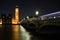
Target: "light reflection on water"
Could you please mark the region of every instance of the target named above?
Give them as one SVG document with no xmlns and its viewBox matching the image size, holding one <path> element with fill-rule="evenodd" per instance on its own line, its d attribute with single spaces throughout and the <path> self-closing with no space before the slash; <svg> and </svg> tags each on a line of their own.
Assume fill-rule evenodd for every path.
<svg viewBox="0 0 60 40">
<path fill-rule="evenodd" d="M 20 40 L 20 25 L 12 25 L 12 39 L 15 40 Z"/>
<path fill-rule="evenodd" d="M 20 40 L 20 27 L 19 26 L 21 25 L 0 25 L 0 40 Z"/>
<path fill-rule="evenodd" d="M 2 40 L 2 25 L 0 25 L 0 40 Z"/>
</svg>

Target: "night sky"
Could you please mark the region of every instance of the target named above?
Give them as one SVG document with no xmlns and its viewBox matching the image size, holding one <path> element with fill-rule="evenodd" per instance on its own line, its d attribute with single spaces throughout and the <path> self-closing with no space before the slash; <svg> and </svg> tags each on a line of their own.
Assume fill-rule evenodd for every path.
<svg viewBox="0 0 60 40">
<path fill-rule="evenodd" d="M 33 16 L 35 15 L 35 11 L 39 11 L 39 15 L 41 15 L 53 12 L 58 11 L 60 11 L 60 1 L 56 0 L 0 0 L 0 13 L 5 13 L 5 14 L 9 13 L 13 14 L 14 13 L 14 9 L 17 3 L 18 7 L 19 5 L 20 13 L 20 17 L 22 18 L 28 16 L 26 15 Z"/>
</svg>

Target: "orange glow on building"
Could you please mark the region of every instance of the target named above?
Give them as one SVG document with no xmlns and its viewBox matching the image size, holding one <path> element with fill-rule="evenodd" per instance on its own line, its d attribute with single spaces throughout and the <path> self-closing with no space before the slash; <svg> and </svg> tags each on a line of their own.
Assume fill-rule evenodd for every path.
<svg viewBox="0 0 60 40">
<path fill-rule="evenodd" d="M 0 24 L 2 24 L 2 19 L 0 19 Z"/>
</svg>

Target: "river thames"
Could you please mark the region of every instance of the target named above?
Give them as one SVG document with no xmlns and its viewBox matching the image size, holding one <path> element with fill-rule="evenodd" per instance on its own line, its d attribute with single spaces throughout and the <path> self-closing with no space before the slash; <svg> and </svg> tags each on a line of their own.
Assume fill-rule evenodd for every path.
<svg viewBox="0 0 60 40">
<path fill-rule="evenodd" d="M 9 25 L 5 24 L 7 25 L 0 25 L 0 40 L 20 40 L 20 25 Z"/>
</svg>

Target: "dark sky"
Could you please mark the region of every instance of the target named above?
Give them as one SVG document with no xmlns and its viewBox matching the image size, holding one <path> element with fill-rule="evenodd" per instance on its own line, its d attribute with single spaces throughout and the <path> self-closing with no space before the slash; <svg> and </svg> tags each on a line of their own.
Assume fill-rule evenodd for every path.
<svg viewBox="0 0 60 40">
<path fill-rule="evenodd" d="M 13 14 L 14 13 L 14 9 L 17 3 L 18 6 L 19 4 L 20 14 L 21 19 L 22 18 L 28 16 L 26 15 L 32 16 L 30 15 L 35 15 L 35 11 L 37 11 L 38 10 L 40 15 L 53 12 L 58 11 L 60 11 L 60 1 L 56 0 L 0 0 L 0 13 L 7 13 L 5 14 L 9 13 Z"/>
</svg>

